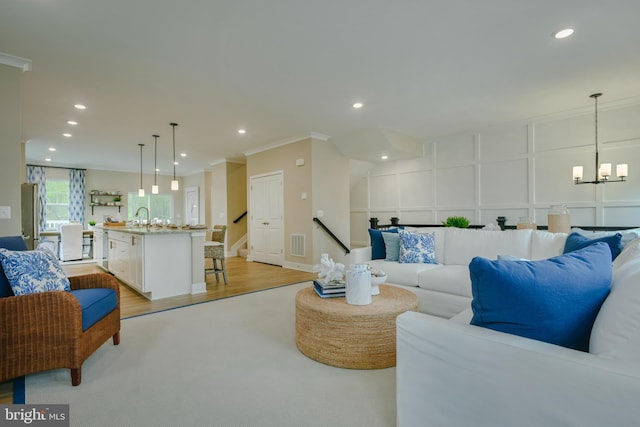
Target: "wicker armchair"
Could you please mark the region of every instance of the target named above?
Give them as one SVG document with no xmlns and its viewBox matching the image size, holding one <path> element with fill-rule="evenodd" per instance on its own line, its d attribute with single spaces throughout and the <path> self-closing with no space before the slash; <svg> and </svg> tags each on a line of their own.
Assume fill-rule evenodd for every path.
<svg viewBox="0 0 640 427">
<path fill-rule="evenodd" d="M 32 373 L 52 369 L 67 368 L 71 370 L 72 386 L 81 384 L 81 368 L 84 361 L 112 336 L 114 345 L 118 345 L 120 337 L 120 290 L 118 281 L 108 274 L 97 273 L 69 277 L 71 289 L 107 288 L 115 290 L 117 298 L 117 307 L 84 331 L 82 324 L 82 307 L 77 298 L 69 292 L 55 291 L 16 296 L 5 296 L 0 298 L 0 383 Z"/>
</svg>

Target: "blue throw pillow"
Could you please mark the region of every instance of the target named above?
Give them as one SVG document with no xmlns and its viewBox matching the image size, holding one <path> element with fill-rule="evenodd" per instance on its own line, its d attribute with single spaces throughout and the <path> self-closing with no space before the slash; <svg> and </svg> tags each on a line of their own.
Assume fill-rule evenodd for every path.
<svg viewBox="0 0 640 427">
<path fill-rule="evenodd" d="M 400 230 L 399 233 L 400 240 L 399 263 L 428 263 L 437 264 L 435 253 L 435 233 L 417 233 Z"/>
<path fill-rule="evenodd" d="M 605 243 L 600 242 L 582 249 L 552 258 L 538 261 L 494 261 L 476 256 L 469 265 L 473 297 L 472 304 L 473 316 L 471 324 L 583 351 L 588 351 L 591 329 L 601 306 L 609 293 L 612 276 L 611 252 Z"/>
<path fill-rule="evenodd" d="M 563 253 L 566 253 L 580 249 L 599 242 L 603 242 L 609 245 L 613 261 L 619 255 L 622 250 L 622 235 L 619 233 L 594 239 L 590 239 L 576 232 L 573 232 L 567 237 Z"/>
<path fill-rule="evenodd" d="M 386 254 L 385 261 L 398 261 L 399 259 L 400 242 L 398 233 L 386 233 L 386 232 L 381 234 L 385 244 L 385 248 Z"/>
<path fill-rule="evenodd" d="M 369 233 L 371 242 L 372 251 L 371 260 L 380 259 L 386 259 L 386 253 L 385 244 L 382 235 L 383 232 L 394 233 L 398 233 L 398 228 L 386 230 L 368 229 Z"/>
<path fill-rule="evenodd" d="M 24 295 L 34 293 L 59 290 L 66 291 L 70 291 L 70 284 L 56 257 L 49 250 L 19 251 L 11 251 L 0 247 L 0 261 L 15 296 Z"/>
</svg>

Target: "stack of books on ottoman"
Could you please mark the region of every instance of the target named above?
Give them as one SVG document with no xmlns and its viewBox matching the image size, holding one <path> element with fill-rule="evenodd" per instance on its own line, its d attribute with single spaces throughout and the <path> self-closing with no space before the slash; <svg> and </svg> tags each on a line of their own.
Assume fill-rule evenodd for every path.
<svg viewBox="0 0 640 427">
<path fill-rule="evenodd" d="M 345 282 L 336 280 L 325 283 L 318 280 L 314 280 L 314 289 L 317 294 L 322 298 L 345 297 L 346 293 Z"/>
</svg>

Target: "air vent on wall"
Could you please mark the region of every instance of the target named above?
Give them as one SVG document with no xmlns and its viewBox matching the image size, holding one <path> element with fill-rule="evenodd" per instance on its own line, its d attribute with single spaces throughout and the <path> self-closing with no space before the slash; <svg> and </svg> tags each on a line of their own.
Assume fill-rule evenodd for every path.
<svg viewBox="0 0 640 427">
<path fill-rule="evenodd" d="M 291 250 L 290 254 L 293 256 L 297 256 L 304 257 L 305 255 L 305 234 L 291 234 L 290 244 Z"/>
</svg>

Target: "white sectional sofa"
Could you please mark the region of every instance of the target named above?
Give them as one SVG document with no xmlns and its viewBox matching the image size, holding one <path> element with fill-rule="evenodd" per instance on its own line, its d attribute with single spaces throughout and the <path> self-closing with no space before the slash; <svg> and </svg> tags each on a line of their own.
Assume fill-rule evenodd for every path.
<svg viewBox="0 0 640 427">
<path fill-rule="evenodd" d="M 472 314 L 469 309 L 449 320 L 421 313 L 407 312 L 397 318 L 397 423 L 398 427 L 427 426 L 565 426 L 588 427 L 640 425 L 640 296 L 640 238 L 626 245 L 614 262 L 610 292 L 599 310 L 590 335 L 589 352 L 580 351 L 468 324 Z M 450 300 L 442 291 L 447 286 L 442 274 L 438 276 L 439 284 L 428 285 L 427 271 L 448 268 L 452 259 L 461 264 L 472 249 L 489 257 L 506 252 L 525 257 L 529 238 L 529 255 L 534 258 L 555 254 L 562 237 L 539 232 L 526 234 L 502 232 L 492 236 L 479 232 L 445 230 L 443 266 L 417 271 L 413 288 L 442 294 L 442 300 Z M 456 310 L 456 299 L 444 310 L 435 310 L 427 304 L 428 310 L 446 314 Z M 471 237 L 464 246 L 459 238 L 464 234 Z M 391 277 L 408 277 L 396 275 L 393 268 L 387 268 Z M 452 285 L 449 290 L 459 292 L 463 288 Z"/>
<path fill-rule="evenodd" d="M 420 312 L 446 318 L 450 318 L 470 307 L 472 296 L 468 265 L 474 256 L 480 256 L 494 260 L 499 255 L 508 255 L 531 260 L 545 259 L 562 254 L 567 235 L 562 233 L 550 233 L 546 231 L 520 230 L 493 231 L 439 227 L 408 228 L 404 230 L 425 233 L 435 233 L 435 253 L 438 264 L 402 264 L 395 261 L 387 261 L 383 259 L 371 260 L 371 247 L 352 249 L 352 263 L 368 263 L 373 268 L 380 269 L 387 273 L 387 283 L 408 288 L 419 296 Z"/>
</svg>

